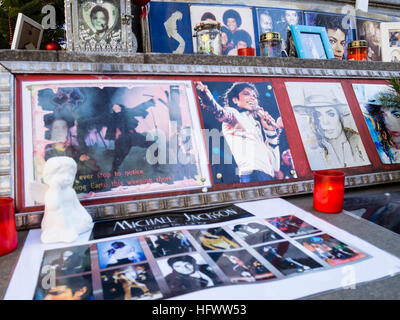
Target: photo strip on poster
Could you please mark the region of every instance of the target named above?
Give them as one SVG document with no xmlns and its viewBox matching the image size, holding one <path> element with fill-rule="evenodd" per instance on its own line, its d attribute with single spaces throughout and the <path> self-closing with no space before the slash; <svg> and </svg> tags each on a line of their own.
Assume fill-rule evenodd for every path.
<svg viewBox="0 0 400 320">
<path fill-rule="evenodd" d="M 203 120 L 213 179 L 215 184 L 226 183 L 242 183 L 281 180 L 297 178 L 290 149 L 287 140 L 284 126 L 271 82 L 195 81 L 195 85 Z"/>
<path fill-rule="evenodd" d="M 129 236 L 67 248 L 48 250 L 44 252 L 36 288 L 33 299 L 38 300 L 74 299 L 83 300 L 153 300 L 177 297 L 184 294 L 212 288 L 235 285 L 262 283 L 277 281 L 318 271 L 330 270 L 336 266 L 364 260 L 370 258 L 366 253 L 341 241 L 294 215 L 272 216 L 264 219 L 253 216 L 247 212 L 247 217 L 217 224 L 200 226 L 183 226 L 173 231 L 154 230 L 138 236 Z M 55 275 L 55 285 L 49 289 L 45 285 L 49 270 Z"/>
<path fill-rule="evenodd" d="M 190 7 L 191 29 L 194 36 L 195 34 L 194 28 L 199 22 L 216 21 L 221 24 L 221 33 L 222 55 L 229 55 L 238 56 L 238 49 L 250 47 L 255 49 L 255 44 L 259 41 L 255 39 L 254 30 L 252 9 L 249 7 L 235 7 L 216 5 L 202 5 L 192 4 Z M 193 44 L 194 52 L 197 52 L 196 38 L 193 38 Z"/>
<path fill-rule="evenodd" d="M 22 82 L 23 104 L 23 173 L 25 185 L 25 205 L 33 205 L 41 199 L 30 198 L 29 187 L 31 183 L 42 183 L 44 163 L 49 159 L 58 156 L 72 157 L 77 163 L 78 167 L 74 188 L 81 200 L 139 194 L 188 190 L 210 186 L 210 178 L 197 108 L 191 82 L 182 81 L 122 80 L 76 80 L 34 82 Z"/>
<path fill-rule="evenodd" d="M 391 88 L 387 85 L 379 84 L 353 84 L 353 88 L 355 92 L 356 96 L 373 141 L 383 164 L 393 164 L 400 163 L 400 111 L 398 106 L 383 106 L 381 101 L 379 99 L 379 95 L 390 92 Z"/>
<path fill-rule="evenodd" d="M 311 170 L 318 170 L 344 168 L 370 165 L 370 161 L 366 152 L 342 87 L 340 83 L 302 82 L 285 82 L 286 87 L 295 116 L 303 144 Z"/>
</svg>

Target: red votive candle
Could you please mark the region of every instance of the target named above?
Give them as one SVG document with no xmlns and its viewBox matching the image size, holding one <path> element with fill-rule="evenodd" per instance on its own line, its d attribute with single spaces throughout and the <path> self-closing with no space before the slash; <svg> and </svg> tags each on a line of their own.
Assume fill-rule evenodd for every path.
<svg viewBox="0 0 400 320">
<path fill-rule="evenodd" d="M 313 201 L 314 209 L 321 212 L 328 213 L 338 213 L 342 211 L 343 207 L 344 195 L 345 173 L 337 170 L 322 170 L 314 172 L 314 192 Z"/>
<path fill-rule="evenodd" d="M 4 255 L 16 249 L 18 244 L 17 240 L 17 236 L 15 218 L 14 200 L 11 198 L 0 198 L 0 256 Z"/>
<path fill-rule="evenodd" d="M 238 51 L 238 56 L 255 56 L 255 49 L 250 47 L 246 47 L 248 48 L 239 48 Z"/>
</svg>

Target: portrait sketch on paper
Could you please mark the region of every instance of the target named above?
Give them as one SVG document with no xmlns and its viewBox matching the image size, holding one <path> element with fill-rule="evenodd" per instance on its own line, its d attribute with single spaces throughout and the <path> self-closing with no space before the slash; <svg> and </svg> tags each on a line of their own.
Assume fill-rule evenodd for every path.
<svg viewBox="0 0 400 320">
<path fill-rule="evenodd" d="M 291 82 L 286 82 L 286 86 L 307 157 L 312 170 L 317 170 L 363 166 L 371 164 L 369 160 L 340 83 Z"/>
</svg>

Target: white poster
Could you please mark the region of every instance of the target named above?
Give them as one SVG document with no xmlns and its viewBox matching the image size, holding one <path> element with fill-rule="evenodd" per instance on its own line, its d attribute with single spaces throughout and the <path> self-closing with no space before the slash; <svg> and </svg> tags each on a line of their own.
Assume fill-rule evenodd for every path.
<svg viewBox="0 0 400 320">
<path fill-rule="evenodd" d="M 90 233 L 82 235 L 78 241 L 72 244 L 59 244 L 45 245 L 40 242 L 40 230 L 32 230 L 29 234 L 5 296 L 6 300 L 56 299 L 125 300 L 133 299 L 148 300 L 161 299 L 216 300 L 225 299 L 234 300 L 295 299 L 331 290 L 339 289 L 400 273 L 400 263 L 399 259 L 281 199 L 273 199 L 241 204 L 230 208 L 198 213 L 181 213 L 182 226 L 162 229 L 161 224 L 171 225 L 178 214 L 161 218 L 143 217 L 135 222 L 121 221 L 114 226 L 137 228 L 155 228 L 159 230 L 134 233 L 89 241 Z M 223 223 L 206 224 L 214 219 L 223 219 Z"/>
</svg>

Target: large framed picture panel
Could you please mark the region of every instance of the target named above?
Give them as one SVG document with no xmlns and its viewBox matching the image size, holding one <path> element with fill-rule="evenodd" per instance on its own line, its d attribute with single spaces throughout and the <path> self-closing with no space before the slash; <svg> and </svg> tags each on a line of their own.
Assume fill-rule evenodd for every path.
<svg viewBox="0 0 400 320">
<path fill-rule="evenodd" d="M 44 163 L 49 159 L 56 156 L 66 156 L 74 158 L 78 165 L 78 171 L 75 181 L 74 188 L 81 200 L 91 200 L 112 198 L 120 200 L 125 196 L 149 194 L 172 193 L 210 187 L 211 184 L 195 99 L 190 81 L 172 80 L 121 78 L 116 79 L 110 78 L 100 80 L 92 77 L 45 77 L 32 77 L 19 79 L 20 97 L 20 106 L 18 117 L 20 125 L 17 129 L 22 147 L 19 156 L 19 172 L 20 184 L 18 200 L 20 208 L 33 207 L 39 204 L 41 199 L 35 198 L 33 188 L 39 188 L 43 180 Z"/>
<path fill-rule="evenodd" d="M 377 81 L 365 81 L 359 80 L 346 84 L 352 87 L 359 108 L 360 118 L 366 126 L 379 156 L 379 160 L 382 164 L 382 168 L 389 168 L 400 163 L 400 112 L 398 106 L 386 106 L 381 103 L 381 96 L 392 92 L 392 90 L 387 82 Z"/>
<path fill-rule="evenodd" d="M 297 148 L 294 154 L 298 156 L 302 153 L 308 161 L 310 171 L 325 169 L 340 169 L 346 172 L 347 177 L 363 172 L 375 172 L 385 170 L 396 170 L 400 167 L 395 164 L 383 166 L 369 130 L 364 120 L 351 84 L 353 80 L 341 80 L 303 79 L 285 79 L 280 81 L 280 89 L 277 93 L 280 106 L 288 105 L 292 109 L 287 111 L 288 120 L 292 120 L 297 126 L 302 151 Z M 386 81 L 377 81 L 383 85 Z"/>
<path fill-rule="evenodd" d="M 264 78 L 236 77 L 199 77 L 193 78 L 202 118 L 208 154 L 215 189 L 231 188 L 237 186 L 281 183 L 287 181 L 296 181 L 298 177 L 293 159 L 288 137 L 291 135 L 291 128 L 286 121 L 281 109 L 277 102 L 272 79 Z"/>
<path fill-rule="evenodd" d="M 286 196 L 313 192 L 312 171 L 301 137 L 302 127 L 298 128 L 295 115 L 285 83 L 315 83 L 315 87 L 329 83 L 340 84 L 342 97 L 353 118 L 352 134 L 358 132 L 369 162 L 345 167 L 347 188 L 400 181 L 400 164 L 382 164 L 352 87 L 352 82 L 386 84 L 386 80 L 399 72 L 378 70 L 304 69 L 281 67 L 140 64 L 42 63 L 29 64 L 30 75 L 26 73 L 26 66 L 15 62 L 3 63 L 16 77 L 15 94 L 13 87 L 6 90 L 11 99 L 15 95 L 16 118 L 14 135 L 10 130 L 10 136 L 16 146 L 11 158 L 15 158 L 16 169 L 8 168 L 10 184 L 16 183 L 15 194 L 17 201 L 17 224 L 20 229 L 40 226 L 43 207 L 35 196 L 31 196 L 31 185 L 36 186 L 41 183 L 40 171 L 46 156 L 69 153 L 78 160 L 80 171 L 76 185 L 83 203 L 95 220 L 126 217 L 145 214 L 182 211 L 260 199 Z M 201 93 L 202 85 L 207 87 L 216 103 L 224 107 L 228 92 L 237 82 L 249 85 L 247 89 L 255 88 L 255 95 L 247 94 L 253 101 L 257 113 L 264 114 L 269 130 L 258 130 L 258 138 L 268 143 L 265 154 L 277 154 L 281 167 L 287 159 L 286 169 L 269 179 L 251 176 L 241 180 L 247 165 L 229 149 L 239 140 L 237 134 L 225 140 L 224 133 L 235 132 L 218 120 L 224 115 L 202 105 L 210 105 Z M 183 150 L 191 150 L 189 158 L 194 159 L 194 165 L 171 164 L 167 161 L 165 173 L 155 164 L 143 166 L 148 150 L 153 158 L 163 159 L 166 149 L 156 148 L 153 134 L 152 141 L 133 139 L 144 146 L 115 143 L 125 130 L 117 127 L 118 114 L 131 113 L 132 124 L 137 134 L 148 136 L 149 132 L 165 132 L 167 127 L 180 132 L 176 140 L 173 134 L 167 135 Z M 248 111 L 246 120 L 255 128 L 263 127 L 262 121 L 252 121 Z M 220 145 L 209 144 L 214 132 Z M 128 156 L 116 151 L 127 145 Z M 240 104 L 240 96 L 231 99 L 235 104 Z M 158 143 L 168 140 L 159 133 Z M 70 143 L 62 144 L 59 139 L 69 138 Z M 227 119 L 238 111 L 234 106 Z M 221 162 L 213 167 L 213 157 Z M 226 155 L 231 163 L 222 163 Z M 149 181 L 158 178 L 156 186 Z M 8 188 L 5 195 L 13 195 Z M 176 125 L 165 126 L 165 121 Z M 166 161 L 172 157 L 167 152 Z M 243 139 L 247 134 L 242 129 Z M 179 105 L 178 109 L 168 107 Z"/>
</svg>

